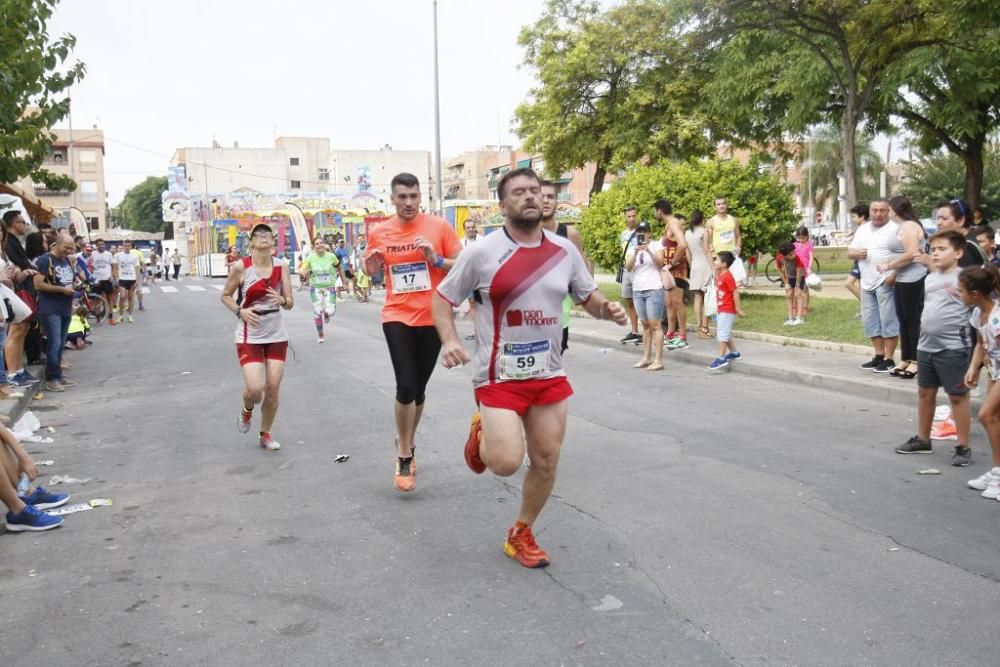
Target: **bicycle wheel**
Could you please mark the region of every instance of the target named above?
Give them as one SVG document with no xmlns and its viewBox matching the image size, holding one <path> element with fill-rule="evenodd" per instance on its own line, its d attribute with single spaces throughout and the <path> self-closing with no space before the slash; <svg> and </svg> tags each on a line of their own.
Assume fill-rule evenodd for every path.
<svg viewBox="0 0 1000 667">
<path fill-rule="evenodd" d="M 88 306 L 89 316 L 93 317 L 96 324 L 100 324 L 104 320 L 106 313 L 106 304 L 101 298 L 90 298 Z"/>
<path fill-rule="evenodd" d="M 781 275 L 773 257 L 767 264 L 765 268 L 765 277 L 769 282 L 776 283 L 781 281 Z"/>
</svg>

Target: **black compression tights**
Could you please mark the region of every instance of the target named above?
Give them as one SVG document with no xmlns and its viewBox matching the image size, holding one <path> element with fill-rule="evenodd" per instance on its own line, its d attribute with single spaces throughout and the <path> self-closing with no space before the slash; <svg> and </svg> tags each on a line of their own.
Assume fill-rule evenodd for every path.
<svg viewBox="0 0 1000 667">
<path fill-rule="evenodd" d="M 400 322 L 384 322 L 383 328 L 396 378 L 396 400 L 401 404 L 405 405 L 415 402 L 418 406 L 424 403 L 426 386 L 432 374 L 440 353 L 441 345 L 435 326 L 421 326 L 413 327 Z"/>
</svg>

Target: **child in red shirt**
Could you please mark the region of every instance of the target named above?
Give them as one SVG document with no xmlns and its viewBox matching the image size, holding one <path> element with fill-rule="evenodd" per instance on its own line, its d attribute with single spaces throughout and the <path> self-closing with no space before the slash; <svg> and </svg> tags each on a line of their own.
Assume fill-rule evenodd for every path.
<svg viewBox="0 0 1000 667">
<path fill-rule="evenodd" d="M 736 317 L 744 314 L 740 307 L 740 300 L 736 281 L 729 269 L 735 261 L 735 256 L 730 251 L 721 251 L 714 259 L 714 266 L 717 273 L 716 281 L 717 303 L 717 330 L 716 334 L 720 347 L 720 356 L 709 365 L 709 370 L 716 370 L 728 366 L 731 361 L 742 358 L 731 339 L 732 330 Z"/>
</svg>

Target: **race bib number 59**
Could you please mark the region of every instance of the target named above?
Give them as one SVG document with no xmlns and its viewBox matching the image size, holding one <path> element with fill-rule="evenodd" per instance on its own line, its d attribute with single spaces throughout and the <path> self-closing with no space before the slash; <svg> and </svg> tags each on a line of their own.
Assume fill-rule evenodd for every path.
<svg viewBox="0 0 1000 667">
<path fill-rule="evenodd" d="M 522 380 L 546 374 L 550 346 L 549 341 L 536 341 L 527 343 L 505 343 L 502 350 L 501 365 L 501 378 L 508 380 Z"/>
<path fill-rule="evenodd" d="M 429 270 L 426 261 L 413 263 L 392 265 L 390 268 L 392 280 L 392 289 L 395 294 L 427 291 L 431 289 Z"/>
</svg>

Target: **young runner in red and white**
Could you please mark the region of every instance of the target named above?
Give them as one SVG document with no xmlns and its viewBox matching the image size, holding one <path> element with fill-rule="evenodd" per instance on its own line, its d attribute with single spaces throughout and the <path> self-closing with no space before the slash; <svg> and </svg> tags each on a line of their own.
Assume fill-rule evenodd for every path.
<svg viewBox="0 0 1000 667">
<path fill-rule="evenodd" d="M 531 528 L 553 489 L 567 415 L 567 398 L 573 393 L 561 363 L 562 303 L 567 293 L 594 317 L 611 319 L 623 326 L 628 317 L 618 302 L 608 302 L 598 290 L 584 260 L 572 242 L 541 228 L 542 203 L 539 179 L 530 169 L 517 169 L 506 174 L 497 186 L 501 210 L 506 218 L 505 227 L 466 248 L 435 293 L 433 303 L 434 321 L 441 339 L 443 364 L 449 368 L 472 361 L 475 397 L 481 411 L 474 416 L 465 452 L 466 462 L 476 474 L 488 468 L 495 474 L 508 477 L 520 469 L 526 449 L 531 463 L 524 481 L 520 511 L 504 546 L 505 553 L 526 567 L 548 566 L 550 557 L 536 544 Z M 455 328 L 453 310 L 471 292 L 477 300 L 475 354 L 471 357 L 462 345 Z"/>
<path fill-rule="evenodd" d="M 236 348 L 245 383 L 242 406 L 237 421 L 238 431 L 247 434 L 251 425 L 254 406 L 261 402 L 260 446 L 268 450 L 279 450 L 281 445 L 270 435 L 278 406 L 278 398 L 288 344 L 288 336 L 280 309 L 290 310 L 294 306 L 290 276 L 286 262 L 273 256 L 275 244 L 274 232 L 267 224 L 259 223 L 252 228 L 250 238 L 251 255 L 232 264 L 221 298 L 222 302 L 239 320 L 236 329 Z"/>
</svg>

